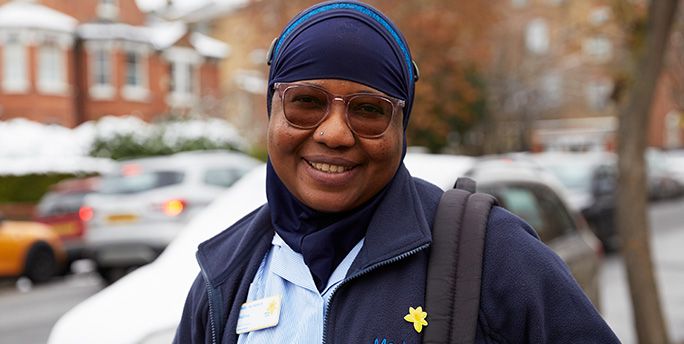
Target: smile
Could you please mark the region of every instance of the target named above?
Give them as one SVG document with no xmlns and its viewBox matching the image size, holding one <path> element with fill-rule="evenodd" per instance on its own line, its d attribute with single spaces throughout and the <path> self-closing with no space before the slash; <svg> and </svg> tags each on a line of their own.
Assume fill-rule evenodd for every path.
<svg viewBox="0 0 684 344">
<path fill-rule="evenodd" d="M 352 169 L 352 167 L 349 167 L 324 163 L 320 163 L 307 161 L 310 166 L 317 170 L 327 173 L 340 173 L 345 172 Z"/>
</svg>

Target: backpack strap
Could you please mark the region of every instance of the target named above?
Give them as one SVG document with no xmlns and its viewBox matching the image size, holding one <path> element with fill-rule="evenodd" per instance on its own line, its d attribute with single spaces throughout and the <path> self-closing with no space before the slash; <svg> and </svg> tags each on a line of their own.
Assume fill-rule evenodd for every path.
<svg viewBox="0 0 684 344">
<path fill-rule="evenodd" d="M 458 178 L 454 189 L 446 191 L 440 200 L 433 228 L 433 237 L 427 274 L 426 299 L 426 309 L 429 313 L 428 323 L 423 336 L 423 343 L 435 344 L 440 343 L 474 343 L 479 307 L 483 250 L 487 223 L 491 207 L 498 202 L 491 195 L 475 192 L 475 181 L 468 178 Z"/>
</svg>

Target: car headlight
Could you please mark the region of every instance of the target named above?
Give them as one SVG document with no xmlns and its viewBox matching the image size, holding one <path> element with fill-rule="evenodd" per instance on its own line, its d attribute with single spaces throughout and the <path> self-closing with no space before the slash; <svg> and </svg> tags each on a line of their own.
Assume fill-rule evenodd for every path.
<svg viewBox="0 0 684 344">
<path fill-rule="evenodd" d="M 137 344 L 167 344 L 172 343 L 175 336 L 176 327 L 168 328 L 156 331 L 148 335 Z"/>
</svg>

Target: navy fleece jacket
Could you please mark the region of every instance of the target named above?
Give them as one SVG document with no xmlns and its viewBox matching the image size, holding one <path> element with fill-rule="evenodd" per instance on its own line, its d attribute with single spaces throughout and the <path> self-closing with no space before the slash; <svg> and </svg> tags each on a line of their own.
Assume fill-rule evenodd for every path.
<svg viewBox="0 0 684 344">
<path fill-rule="evenodd" d="M 416 179 L 410 183 L 390 191 L 391 202 L 384 202 L 377 210 L 366 234 L 364 246 L 349 270 L 347 277 L 332 297 L 324 324 L 324 343 L 420 343 L 422 338 L 404 318 L 410 307 L 424 306 L 426 269 L 428 262 L 432 222 L 442 191 L 429 183 Z M 527 224 L 502 208 L 495 207 L 490 214 L 485 241 L 480 307 L 476 337 L 476 343 L 620 343 L 574 280 L 563 261 L 541 242 Z M 191 288 L 174 343 L 234 343 L 238 340 L 235 331 L 240 305 L 245 301 L 250 284 L 264 256 L 270 248 L 274 231 L 270 223 L 269 208 L 265 205 L 215 237 L 200 245 L 197 255 L 202 271 Z M 282 323 L 277 326 L 298 326 Z"/>
</svg>

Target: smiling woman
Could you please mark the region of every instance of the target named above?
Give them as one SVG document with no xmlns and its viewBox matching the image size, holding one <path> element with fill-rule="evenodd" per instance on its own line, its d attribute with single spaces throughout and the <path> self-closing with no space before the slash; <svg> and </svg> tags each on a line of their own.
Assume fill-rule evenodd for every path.
<svg viewBox="0 0 684 344">
<path fill-rule="evenodd" d="M 293 18 L 274 42 L 269 58 L 270 69 L 266 103 L 269 115 L 266 189 L 267 203 L 199 247 L 197 255 L 201 270 L 189 293 L 175 343 L 419 343 L 430 328 L 430 309 L 425 308 L 425 285 L 432 241 L 431 228 L 443 191 L 436 186 L 411 176 L 403 163 L 407 148 L 406 135 L 418 73 L 407 43 L 393 23 L 376 9 L 356 1 L 330 1 L 313 6 Z M 613 343 L 618 341 L 562 263 L 538 238 L 528 224 L 497 206 L 489 212 L 482 273 L 482 290 L 476 342 L 554 342 Z"/>
</svg>

